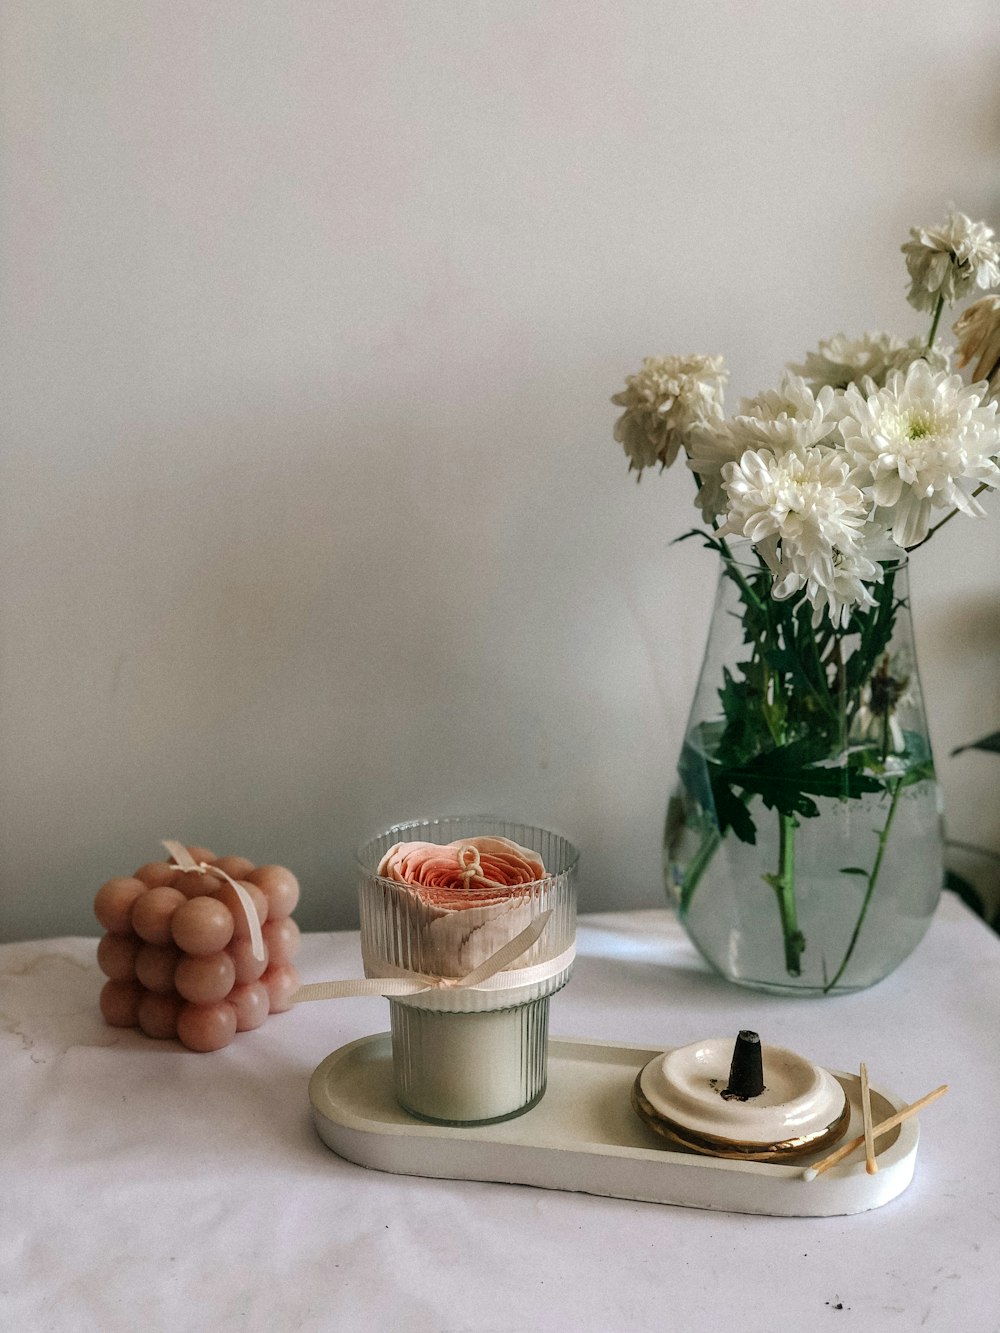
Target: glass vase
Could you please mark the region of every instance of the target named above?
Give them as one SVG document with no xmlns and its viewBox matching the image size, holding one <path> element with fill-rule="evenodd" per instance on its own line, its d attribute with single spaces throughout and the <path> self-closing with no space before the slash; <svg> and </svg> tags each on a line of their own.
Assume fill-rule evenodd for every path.
<svg viewBox="0 0 1000 1333">
<path fill-rule="evenodd" d="M 905 556 L 882 561 L 883 580 L 871 586 L 874 606 L 854 609 L 846 626 L 834 626 L 826 615 L 817 623 L 804 592 L 780 602 L 772 597 L 772 576 L 749 547 L 723 557 L 707 646 L 678 765 L 678 782 L 667 811 L 664 858 L 665 880 L 689 937 L 712 967 L 732 982 L 768 992 L 817 996 L 857 991 L 890 974 L 918 945 L 933 915 L 943 883 L 943 839 L 940 790 L 935 775 L 915 655 Z"/>
</svg>

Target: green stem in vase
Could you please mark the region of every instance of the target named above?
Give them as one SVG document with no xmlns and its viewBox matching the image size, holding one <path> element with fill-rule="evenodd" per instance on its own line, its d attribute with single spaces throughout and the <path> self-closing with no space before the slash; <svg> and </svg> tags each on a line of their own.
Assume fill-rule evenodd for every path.
<svg viewBox="0 0 1000 1333">
<path fill-rule="evenodd" d="M 891 800 L 886 820 L 880 835 L 876 855 L 871 872 L 868 878 L 864 899 L 845 954 L 834 976 L 824 987 L 824 993 L 829 993 L 837 984 L 844 973 L 852 957 L 860 935 L 878 879 L 891 829 L 905 781 L 900 776 L 891 787 Z"/>
<path fill-rule="evenodd" d="M 704 873 L 721 843 L 721 836 L 716 825 L 705 831 L 700 846 L 685 871 L 679 903 L 679 912 L 683 916 L 687 913 L 696 889 Z"/>
<path fill-rule="evenodd" d="M 835 639 L 836 650 L 838 702 L 837 714 L 839 727 L 838 748 L 842 755 L 846 750 L 848 738 L 847 715 L 848 704 L 846 674 L 843 655 L 843 643 L 841 637 L 838 633 Z"/>
<path fill-rule="evenodd" d="M 779 819 L 779 865 L 777 874 L 763 876 L 776 892 L 783 935 L 786 971 L 792 976 L 799 976 L 801 972 L 801 956 L 806 946 L 805 939 L 798 925 L 795 892 L 795 832 L 798 822 L 794 815 L 780 814 Z"/>
<path fill-rule="evenodd" d="M 723 558 L 726 562 L 730 575 L 740 588 L 747 605 L 755 607 L 759 611 L 764 612 L 766 608 L 765 601 L 760 598 L 753 589 L 743 574 L 728 544 L 724 538 L 718 538 L 718 545 Z"/>
</svg>

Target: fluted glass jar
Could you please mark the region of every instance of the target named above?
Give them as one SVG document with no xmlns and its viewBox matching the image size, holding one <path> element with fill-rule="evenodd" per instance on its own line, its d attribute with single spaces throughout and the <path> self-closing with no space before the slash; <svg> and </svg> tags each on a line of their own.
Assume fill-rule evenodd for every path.
<svg viewBox="0 0 1000 1333">
<path fill-rule="evenodd" d="M 401 1106 L 423 1119 L 451 1125 L 479 1124 L 508 1119 L 529 1109 L 542 1097 L 546 1085 L 549 999 L 570 977 L 576 929 L 575 872 L 579 853 L 565 838 L 544 829 L 491 816 L 457 816 L 399 824 L 364 845 L 358 853 L 363 964 L 368 976 L 420 975 L 444 982 L 414 995 L 389 999 L 395 1091 Z M 397 843 L 418 842 L 446 845 L 462 839 L 501 837 L 539 854 L 547 874 L 518 886 L 500 903 L 443 911 L 406 887 L 377 873 L 385 855 Z M 475 970 L 545 913 L 549 915 L 539 939 L 481 985 L 451 985 Z"/>
</svg>

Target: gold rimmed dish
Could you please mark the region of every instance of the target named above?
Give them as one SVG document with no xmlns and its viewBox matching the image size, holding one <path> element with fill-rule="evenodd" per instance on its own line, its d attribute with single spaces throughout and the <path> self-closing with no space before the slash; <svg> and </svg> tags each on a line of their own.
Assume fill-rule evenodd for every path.
<svg viewBox="0 0 1000 1333">
<path fill-rule="evenodd" d="M 649 1061 L 637 1075 L 630 1097 L 634 1110 L 657 1134 L 692 1151 L 733 1160 L 773 1162 L 803 1157 L 836 1143 L 846 1132 L 851 1116 L 844 1088 L 832 1074 L 786 1049 L 761 1045 L 765 1088 L 757 1095 L 743 1099 L 728 1096 L 732 1040 L 714 1038 L 670 1051 Z"/>
</svg>

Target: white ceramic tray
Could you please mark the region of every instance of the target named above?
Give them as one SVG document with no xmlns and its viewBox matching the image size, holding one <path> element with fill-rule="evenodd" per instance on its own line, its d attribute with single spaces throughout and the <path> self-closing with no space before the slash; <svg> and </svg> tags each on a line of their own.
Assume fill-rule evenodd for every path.
<svg viewBox="0 0 1000 1333">
<path fill-rule="evenodd" d="M 781 1164 L 721 1160 L 669 1145 L 642 1122 L 629 1104 L 636 1073 L 661 1051 L 585 1040 L 550 1039 L 547 1092 L 532 1110 L 507 1122 L 475 1128 L 442 1127 L 418 1121 L 398 1106 L 393 1093 L 390 1034 L 383 1033 L 354 1041 L 329 1055 L 311 1075 L 309 1094 L 318 1134 L 335 1153 L 360 1165 L 397 1174 L 514 1183 L 650 1202 L 776 1216 L 834 1216 L 868 1211 L 900 1195 L 913 1178 L 918 1136 L 916 1116 L 876 1141 L 878 1172 L 868 1175 L 862 1151 L 808 1182 L 801 1172 L 824 1153 Z M 851 1103 L 850 1138 L 862 1133 L 859 1077 L 834 1071 Z M 889 1092 L 871 1087 L 872 1110 L 876 1124 L 905 1105 Z"/>
</svg>

